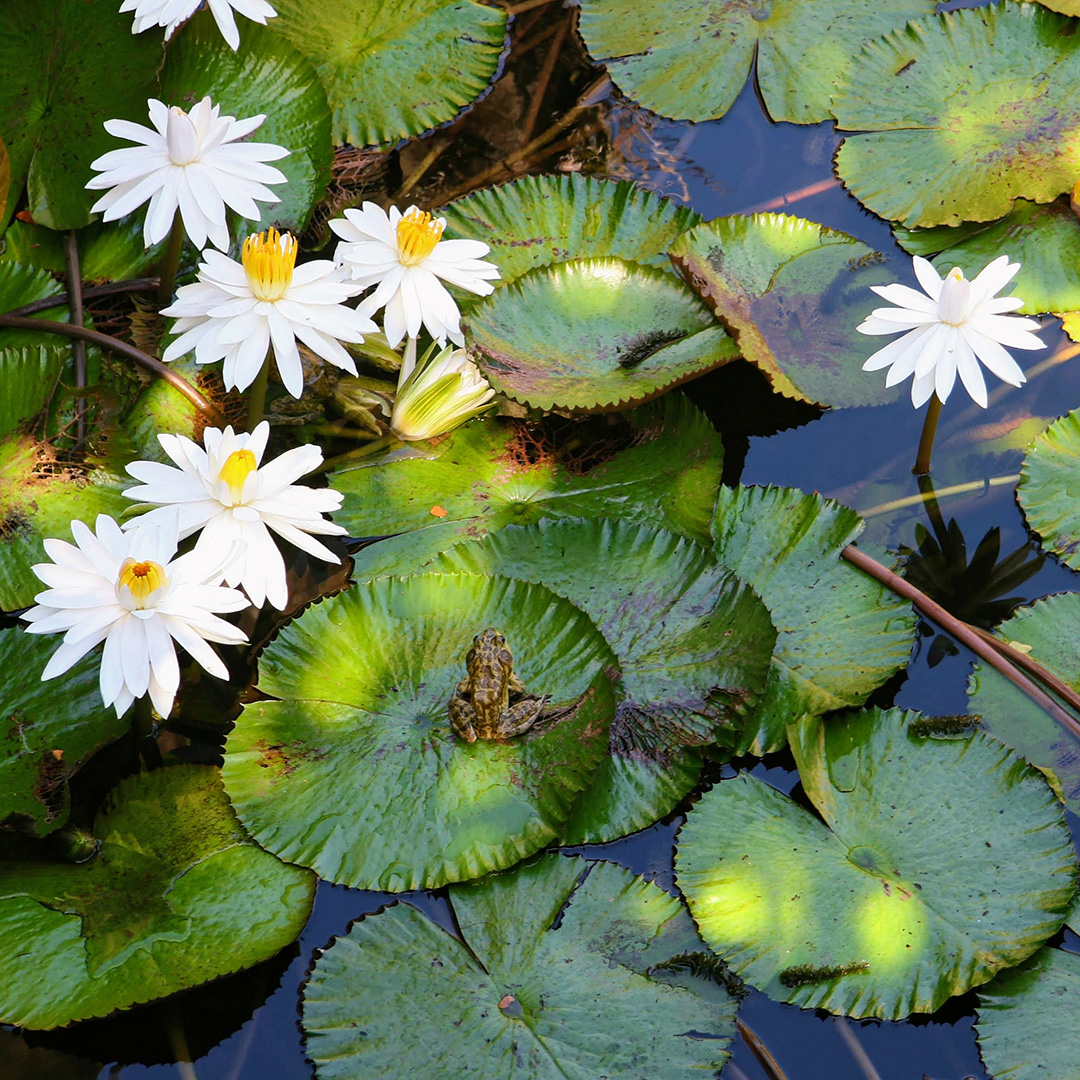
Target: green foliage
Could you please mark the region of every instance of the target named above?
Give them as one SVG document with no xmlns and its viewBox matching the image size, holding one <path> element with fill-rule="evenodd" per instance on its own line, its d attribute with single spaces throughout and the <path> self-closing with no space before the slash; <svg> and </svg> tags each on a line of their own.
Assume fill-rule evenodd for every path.
<svg viewBox="0 0 1080 1080">
<path fill-rule="evenodd" d="M 1076 500 L 1080 492 L 1080 410 L 1076 410 L 1056 421 L 1031 444 L 1024 459 L 1017 495 L 1030 527 L 1042 538 L 1044 545 L 1054 552 L 1069 566 L 1080 570 L 1080 503 Z"/>
</svg>

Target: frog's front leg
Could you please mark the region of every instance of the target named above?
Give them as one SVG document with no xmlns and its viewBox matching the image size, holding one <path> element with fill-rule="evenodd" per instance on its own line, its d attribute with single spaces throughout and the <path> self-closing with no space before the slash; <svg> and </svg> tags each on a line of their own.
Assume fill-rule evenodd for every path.
<svg viewBox="0 0 1080 1080">
<path fill-rule="evenodd" d="M 457 687 L 448 702 L 448 708 L 451 724 L 455 733 L 468 744 L 477 740 L 475 725 L 477 718 L 476 711 L 472 703 L 467 697 L 468 680 L 463 680 Z"/>
<path fill-rule="evenodd" d="M 523 733 L 528 730 L 536 723 L 551 695 L 544 695 L 540 697 L 530 695 L 504 710 L 499 719 L 498 734 L 500 738 L 509 738 Z"/>
</svg>

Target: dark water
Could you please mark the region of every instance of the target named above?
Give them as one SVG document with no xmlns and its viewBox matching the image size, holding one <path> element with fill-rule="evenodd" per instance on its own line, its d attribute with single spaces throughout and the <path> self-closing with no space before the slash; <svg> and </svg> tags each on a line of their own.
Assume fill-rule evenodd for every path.
<svg viewBox="0 0 1080 1080">
<path fill-rule="evenodd" d="M 177 1005 L 136 1010 L 121 1022 L 83 1025 L 63 1033 L 29 1036 L 30 1043 L 104 1062 L 100 1076 L 153 1080 L 179 1076 L 204 1080 L 310 1080 L 298 1025 L 298 989 L 315 953 L 359 916 L 375 911 L 393 897 L 323 884 L 297 953 L 228 984 L 229 1007 L 215 1005 L 213 988 L 181 996 Z M 628 167 L 640 184 L 689 203 L 706 218 L 758 209 L 790 212 L 849 232 L 882 252 L 896 256 L 897 280 L 910 280 L 910 271 L 886 224 L 863 210 L 833 179 L 830 162 L 839 140 L 829 124 L 806 128 L 769 122 L 749 85 L 731 112 L 720 121 L 692 125 L 654 120 L 645 139 L 631 140 L 633 161 Z M 728 444 L 728 481 L 781 484 L 832 494 L 863 511 L 919 491 L 908 469 L 923 419 L 906 398 L 888 407 L 827 412 L 780 404 L 765 392 L 759 375 L 732 367 L 688 387 L 695 402 L 720 419 L 735 386 L 751 401 Z M 739 1014 L 775 1055 L 791 1080 L 905 1080 L 985 1077 L 972 1031 L 973 994 L 952 1001 L 940 1015 L 900 1023 L 856 1022 L 777 1004 L 753 992 Z M 1021 452 L 991 454 L 963 437 L 974 426 L 1005 430 L 1026 416 L 1056 417 L 1060 403 L 1080 400 L 1080 367 L 1061 362 L 1018 391 L 1009 389 L 983 414 L 958 390 L 946 406 L 933 479 L 937 487 L 1017 473 Z M 895 704 L 934 713 L 966 712 L 967 654 L 946 655 L 931 667 L 928 637 L 896 690 Z M 957 519 L 971 550 L 989 528 L 1000 527 L 1004 554 L 1029 539 L 1010 484 L 941 501 L 943 515 Z M 680 817 L 615 843 L 582 851 L 618 861 L 667 888 L 672 887 L 672 845 Z M 914 542 L 915 523 L 927 519 L 920 507 L 873 515 L 863 543 L 876 553 Z M 1020 591 L 1028 598 L 1076 588 L 1075 574 L 1050 559 Z M 740 1039 L 724 1075 L 732 1080 L 755 1080 L 766 1075 Z M 1028 369 L 1068 343 L 1050 319 L 1042 336 L 1049 349 L 1016 357 Z M 197 1059 L 194 1064 L 113 1064 L 140 1056 L 145 1061 L 185 1043 Z M 755 766 L 755 772 L 785 790 L 796 781 L 782 758 Z M 442 897 L 417 895 L 408 900 L 444 924 L 448 913 Z M 61 1076 L 61 1057 L 42 1058 L 39 1076 Z M 133 1033 L 151 1034 L 161 1046 L 139 1050 Z M 628 109 L 616 106 L 611 123 L 632 122 Z M 253 1011 L 245 1001 L 266 1001 Z"/>
</svg>

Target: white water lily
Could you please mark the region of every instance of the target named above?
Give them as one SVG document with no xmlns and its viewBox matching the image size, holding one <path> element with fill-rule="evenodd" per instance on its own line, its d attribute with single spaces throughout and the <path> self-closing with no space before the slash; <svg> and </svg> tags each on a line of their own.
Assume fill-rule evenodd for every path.
<svg viewBox="0 0 1080 1080">
<path fill-rule="evenodd" d="M 285 562 L 269 530 L 316 558 L 335 564 L 340 558 L 309 534 L 344 535 L 346 530 L 322 516 L 341 507 L 343 495 L 328 488 L 316 489 L 292 483 L 322 464 L 322 451 L 316 445 L 297 446 L 263 465 L 270 426 L 263 420 L 251 434 L 234 433 L 233 427 L 205 429 L 202 447 L 182 435 L 159 434 L 160 445 L 178 468 L 152 461 L 137 461 L 127 465 L 127 471 L 142 484 L 125 490 L 124 495 L 159 507 L 125 525 L 134 528 L 178 511 L 180 539 L 202 530 L 194 550 L 208 554 L 234 549 L 237 553 L 225 569 L 225 581 L 232 586 L 242 586 L 253 604 L 259 608 L 266 601 L 281 611 L 288 601 Z"/>
<path fill-rule="evenodd" d="M 928 260 L 915 256 L 914 272 L 925 293 L 901 284 L 871 287 L 873 291 L 896 307 L 875 309 L 856 329 L 871 336 L 907 332 L 872 355 L 862 367 L 868 371 L 889 367 L 885 386 L 893 386 L 914 375 L 911 396 L 914 407 L 922 406 L 934 393 L 943 404 L 953 389 L 957 373 L 971 398 L 984 409 L 987 405 L 987 392 L 979 362 L 1005 383 L 1018 387 L 1027 380 L 1019 366 L 1003 346 L 1031 350 L 1045 347 L 1032 331 L 1040 327 L 1036 320 L 1007 314 L 1022 306 L 1023 301 L 1015 296 L 997 298 L 997 294 L 1021 268 L 1003 255 L 989 263 L 973 280 L 967 280 L 959 268 L 954 268 L 942 279 Z"/>
<path fill-rule="evenodd" d="M 448 347 L 415 368 L 397 393 L 389 426 L 393 434 L 405 441 L 426 440 L 448 432 L 484 410 L 495 393 L 463 349 L 454 349 Z"/>
<path fill-rule="evenodd" d="M 99 682 L 103 702 L 121 716 L 134 700 L 148 693 L 160 716 L 168 716 L 181 680 L 174 640 L 211 674 L 226 680 L 229 672 L 207 641 L 240 645 L 247 635 L 215 614 L 243 610 L 250 602 L 240 591 L 220 586 L 223 558 L 220 550 L 210 559 L 195 551 L 173 559 L 177 545 L 178 521 L 175 512 L 170 518 L 125 532 L 107 515 L 98 515 L 95 532 L 78 519 L 70 523 L 75 544 L 49 538 L 43 542 L 51 563 L 36 564 L 32 570 L 49 588 L 35 596 L 36 605 L 25 614 L 30 634 L 65 632 L 64 640 L 43 670 L 42 681 L 61 675 L 104 640 Z"/>
<path fill-rule="evenodd" d="M 190 17 L 199 7 L 203 0 L 124 0 L 119 12 L 134 12 L 133 33 L 141 33 L 156 26 L 165 27 L 165 40 L 169 39 L 178 25 Z M 240 38 L 233 14 L 234 10 L 255 22 L 265 25 L 268 18 L 275 17 L 277 13 L 266 0 L 208 0 L 209 8 L 225 41 L 235 51 L 239 48 Z"/>
<path fill-rule="evenodd" d="M 167 362 L 193 351 L 196 362 L 202 364 L 224 360 L 223 378 L 226 389 L 246 389 L 258 376 L 272 344 L 280 379 L 291 396 L 299 398 L 303 391 L 303 370 L 296 339 L 326 361 L 355 375 L 355 363 L 340 342 L 362 343 L 364 334 L 378 329 L 369 318 L 342 303 L 359 291 L 355 284 L 342 281 L 340 272 L 329 260 L 314 260 L 295 268 L 297 245 L 294 236 L 271 229 L 248 237 L 244 244 L 241 263 L 210 249 L 204 251 L 196 283 L 179 287 L 175 302 L 161 314 L 178 317 L 173 329 L 178 336 L 166 349 L 162 358 Z"/>
<path fill-rule="evenodd" d="M 108 222 L 124 217 L 149 200 L 142 234 L 147 248 L 167 237 L 178 209 L 188 238 L 200 249 L 209 241 L 224 250 L 230 242 L 225 210 L 226 205 L 243 217 L 258 221 L 262 213 L 255 200 L 274 203 L 280 198 L 264 185 L 285 183 L 286 175 L 266 162 L 286 157 L 291 151 L 272 143 L 236 142 L 256 130 L 265 120 L 264 114 L 241 120 L 220 114 L 220 108 L 206 96 L 188 112 L 154 99 L 147 100 L 152 129 L 120 118 L 104 122 L 109 134 L 139 144 L 107 152 L 90 164 L 99 173 L 85 185 L 90 190 L 111 189 L 90 208 Z"/>
<path fill-rule="evenodd" d="M 359 310 L 370 315 L 385 307 L 384 334 L 394 349 L 407 336 L 417 338 L 423 325 L 435 341 L 443 345 L 447 339 L 463 345 L 458 306 L 440 280 L 485 297 L 494 290 L 489 282 L 500 277 L 497 266 L 482 259 L 491 249 L 483 242 L 465 239 L 441 240 L 446 221 L 411 206 L 402 214 L 395 206 L 386 212 L 372 202 L 364 202 L 361 209 L 346 209 L 344 219 L 331 220 L 330 227 L 344 242 L 339 244 L 335 255 L 363 290 L 375 284 L 375 291 L 361 302 Z"/>
</svg>

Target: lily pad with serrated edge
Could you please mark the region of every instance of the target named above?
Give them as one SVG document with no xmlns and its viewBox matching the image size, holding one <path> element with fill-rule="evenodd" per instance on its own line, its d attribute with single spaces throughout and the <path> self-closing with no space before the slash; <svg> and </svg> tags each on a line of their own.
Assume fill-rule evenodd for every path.
<svg viewBox="0 0 1080 1080">
<path fill-rule="evenodd" d="M 934 10 L 933 0 L 897 0 L 885 6 L 873 0 L 690 0 L 673 8 L 643 0 L 582 0 L 579 28 L 591 56 L 605 65 L 621 92 L 652 111 L 674 119 L 705 120 L 721 117 L 735 101 L 757 55 L 757 84 L 772 120 L 811 123 L 831 119 L 830 94 L 837 80 L 845 74 L 862 43 Z"/>
<path fill-rule="evenodd" d="M 615 707 L 611 682 L 617 662 L 587 615 L 543 587 L 503 578 L 453 574 L 421 574 L 371 581 L 312 608 L 283 631 L 260 657 L 259 689 L 281 700 L 250 703 L 229 737 L 223 773 L 226 789 L 242 822 L 256 841 L 285 860 L 312 867 L 323 878 L 352 886 L 396 891 L 435 887 L 506 868 L 556 839 L 573 803 L 606 753 L 608 728 Z M 569 712 L 508 741 L 465 742 L 452 731 L 447 703 L 458 682 L 466 677 L 465 658 L 475 636 L 490 626 L 502 632 L 514 658 L 513 669 L 531 693 L 550 695 L 549 708 Z"/>
<path fill-rule="evenodd" d="M 835 502 L 789 488 L 771 487 L 720 488 L 714 527 L 716 557 L 756 590 L 769 609 L 778 636 L 767 686 L 736 748 L 759 755 L 782 748 L 786 740 L 786 725 L 800 717 L 862 704 L 872 691 L 907 663 L 917 623 L 910 605 L 839 557 L 864 527 L 856 512 Z"/>
<path fill-rule="evenodd" d="M 5 672 L 0 697 L 0 714 L 8 719 L 0 747 L 0 828 L 13 828 L 43 836 L 66 824 L 69 808 L 67 781 L 94 751 L 124 735 L 131 722 L 117 717 L 114 710 L 103 706 L 98 688 L 100 657 L 95 651 L 62 675 L 43 683 L 40 677 L 50 656 L 61 643 L 60 635 L 30 635 L 18 627 L 0 629 L 0 668 Z"/>
<path fill-rule="evenodd" d="M 578 260 L 530 270 L 473 307 L 465 324 L 469 354 L 495 389 L 520 402 L 545 410 L 615 411 L 646 400 L 739 357 L 733 341 L 697 297 L 671 274 L 617 258 Z"/>
<path fill-rule="evenodd" d="M 719 984 L 681 969 L 705 953 L 685 911 L 675 898 L 619 867 L 551 854 L 508 874 L 448 890 L 461 937 L 452 936 L 414 908 L 400 903 L 361 919 L 319 955 L 303 992 L 302 1019 L 307 1051 L 319 1080 L 341 1080 L 367 1074 L 392 1080 L 420 1075 L 472 1076 L 484 1080 L 514 1076 L 526 1080 L 592 1080 L 603 1075 L 631 1080 L 680 1080 L 689 1074 L 716 1075 L 728 1057 L 736 1004 Z M 402 1057 L 402 1038 L 420 1028 L 429 1034 Z"/>
<path fill-rule="evenodd" d="M 1061 806 L 1041 774 L 998 741 L 978 732 L 965 738 L 920 735 L 921 725 L 936 723 L 899 710 L 869 710 L 826 720 L 810 719 L 792 729 L 791 741 L 803 787 L 818 816 L 746 773 L 713 788 L 695 805 L 678 836 L 676 878 L 705 941 L 743 978 L 775 999 L 853 1016 L 899 1019 L 913 1012 L 927 1012 L 1027 958 L 1060 927 L 1075 890 L 1076 862 Z"/>
<path fill-rule="evenodd" d="M 0 1020 L 32 1028 L 51 1028 L 147 1002 L 252 965 L 271 956 L 298 936 L 311 910 L 316 880 L 308 871 L 282 863 L 252 843 L 237 823 L 214 767 L 176 766 L 122 780 L 109 796 L 93 827 L 99 846 L 96 856 L 78 865 L 44 861 L 0 863 Z"/>
<path fill-rule="evenodd" d="M 113 0 L 39 0 L 7 18 L 0 40 L 0 132 L 9 153 L 11 185 L 6 207 L 0 209 L 0 228 L 9 221 L 26 184 L 29 211 L 36 222 L 58 230 L 78 228 L 91 222 L 90 208 L 101 193 L 85 190 L 92 161 L 114 147 L 117 141 L 104 130 L 104 121 L 117 118 L 146 122 L 146 99 L 155 96 L 163 45 L 155 34 L 131 35 L 131 15 L 121 14 Z"/>
<path fill-rule="evenodd" d="M 843 140 L 836 158 L 836 169 L 848 189 L 873 212 L 911 228 L 994 220 L 1007 214 L 1018 197 L 1045 204 L 1073 188 L 1080 165 L 1080 104 L 1073 90 L 1080 77 L 1080 54 L 1074 45 L 1074 26 L 1067 17 L 1033 4 L 1006 3 L 955 11 L 920 20 L 865 46 L 832 100 L 838 127 L 860 132 Z"/>
<path fill-rule="evenodd" d="M 774 389 L 785 396 L 837 407 L 884 404 L 900 394 L 862 371 L 862 364 L 876 346 L 854 328 L 874 305 L 869 288 L 896 279 L 879 254 L 847 234 L 789 215 L 758 214 L 720 218 L 693 229 L 674 242 L 668 252 L 678 271 L 734 335 L 739 352 L 763 371 Z"/>
<path fill-rule="evenodd" d="M 1042 538 L 1043 543 L 1073 569 L 1080 569 L 1080 413 L 1080 409 L 1057 420 L 1031 444 L 1025 456 L 1016 495 L 1030 527 Z"/>
<path fill-rule="evenodd" d="M 464 538 L 474 538 L 509 524 L 527 524 L 545 517 L 633 516 L 638 520 L 708 543 L 723 457 L 721 440 L 709 421 L 681 395 L 673 394 L 627 413 L 624 424 L 591 441 L 588 458 L 577 457 L 563 439 L 557 440 L 540 428 L 488 419 L 474 421 L 433 448 L 333 474 L 332 487 L 344 494 L 344 505 L 334 518 L 355 536 L 397 535 L 358 552 L 354 574 L 358 578 L 413 569 Z"/>
<path fill-rule="evenodd" d="M 0 401 L 0 438 L 9 435 L 21 424 L 37 415 L 47 404 L 56 387 L 65 363 L 65 349 L 40 346 L 0 349 L 0 381 L 5 389 Z"/>
<path fill-rule="evenodd" d="M 893 229 L 897 240 L 911 253 L 931 257 L 942 276 L 954 266 L 959 266 L 970 280 L 993 259 L 1004 254 L 1021 267 L 1006 291 L 1025 300 L 1020 313 L 1064 312 L 1080 309 L 1080 223 L 1070 207 L 1068 197 L 1042 205 L 1021 199 L 1016 200 L 1012 210 L 1005 218 L 988 224 L 971 223 L 960 228 L 945 226 L 917 230 Z"/>
<path fill-rule="evenodd" d="M 1039 767 L 1052 769 L 1060 783 L 1063 796 L 1073 813 L 1080 813 L 1080 739 L 1028 698 L 1024 693 L 995 671 L 977 662 L 968 683 L 969 711 L 980 718 L 986 729 Z M 1073 689 L 1080 692 L 1080 593 L 1064 593 L 1046 597 L 1016 611 L 997 627 L 998 636 L 1031 647 L 1030 656 Z"/>
<path fill-rule="evenodd" d="M 587 613 L 603 634 L 618 659 L 620 696 L 609 739 L 609 755 L 578 800 L 562 835 L 563 843 L 604 842 L 648 826 L 671 811 L 696 783 L 702 762 L 702 748 L 722 736 L 733 742 L 737 719 L 756 701 L 764 685 L 776 636 L 767 611 L 757 595 L 697 544 L 664 531 L 610 520 L 547 521 L 523 528 L 509 526 L 477 543 L 462 543 L 442 556 L 438 567 L 502 575 L 543 584 Z"/>
<path fill-rule="evenodd" d="M 295 233 L 305 228 L 314 203 L 323 196 L 330 178 L 330 164 L 333 152 L 330 106 L 312 64 L 276 32 L 280 19 L 275 19 L 269 27 L 242 20 L 242 47 L 234 52 L 223 39 L 210 11 L 198 13 L 169 42 L 161 78 L 163 100 L 188 110 L 207 94 L 223 113 L 242 119 L 261 114 L 267 116 L 248 141 L 277 144 L 291 151 L 288 156 L 270 163 L 287 177 L 287 183 L 269 186 L 281 201 L 258 204 L 263 215 L 260 223 L 237 217 L 232 233 L 241 237 L 272 223 Z"/>
<path fill-rule="evenodd" d="M 63 287 L 47 272 L 17 263 L 0 262 L 0 310 L 6 312 L 37 300 L 57 295 L 63 291 Z M 53 349 L 66 344 L 62 338 L 50 333 L 10 328 L 0 328 L 0 349 L 5 350 L 30 346 L 35 348 L 44 347 Z M 68 321 L 68 310 L 65 303 L 37 314 L 41 318 L 57 321 Z"/>
<path fill-rule="evenodd" d="M 610 181 L 575 173 L 557 176 L 527 176 L 496 187 L 477 191 L 443 208 L 449 234 L 486 242 L 492 249 L 488 258 L 498 266 L 503 282 L 511 282 L 529 270 L 549 264 L 589 258 L 614 257 L 662 269 L 670 268 L 665 253 L 673 239 L 702 221 L 697 213 L 626 181 Z"/>
<path fill-rule="evenodd" d="M 333 113 L 333 141 L 358 146 L 392 143 L 448 122 L 485 92 L 503 60 L 507 18 L 505 10 L 470 0 L 397 0 L 392 5 L 376 0 L 274 0 L 278 16 L 272 26 L 312 62 L 323 84 Z"/>
</svg>

